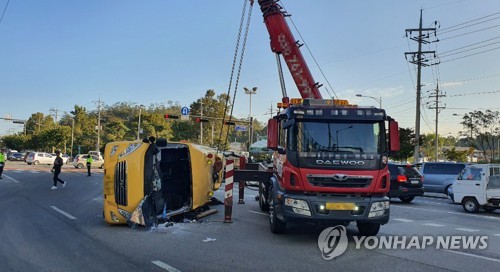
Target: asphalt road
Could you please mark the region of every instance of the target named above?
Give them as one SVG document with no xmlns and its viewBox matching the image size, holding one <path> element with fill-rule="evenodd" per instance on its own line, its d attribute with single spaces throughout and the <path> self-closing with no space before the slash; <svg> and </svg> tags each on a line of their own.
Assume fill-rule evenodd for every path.
<svg viewBox="0 0 500 272">
<path fill-rule="evenodd" d="M 51 166 L 30 166 L 20 163 L 8 163 L 0 184 L 0 204 L 2 208 L 0 226 L 0 271 L 265 271 L 424 271 L 498 271 L 500 264 L 500 211 L 490 213 L 466 214 L 459 205 L 452 204 L 448 199 L 436 197 L 419 197 L 408 205 L 397 201 L 391 202 L 391 221 L 382 227 L 378 236 L 447 236 L 451 235 L 470 236 L 487 236 L 488 248 L 481 250 L 446 250 L 429 247 L 425 249 L 356 249 L 357 230 L 354 223 L 347 227 L 349 244 L 345 253 L 332 260 L 324 260 L 318 246 L 318 237 L 324 227 L 290 225 L 285 235 L 275 235 L 270 232 L 267 215 L 260 210 L 254 198 L 257 193 L 246 189 L 245 204 L 234 204 L 233 223 L 223 223 L 223 205 L 212 206 L 220 212 L 195 223 L 177 223 L 172 226 L 148 230 L 142 228 L 132 229 L 127 226 L 109 226 L 102 220 L 102 170 L 96 169 L 91 177 L 86 177 L 86 170 L 65 166 L 61 178 L 69 182 L 67 187 L 51 191 L 52 181 Z M 223 191 L 219 190 L 215 196 L 222 200 Z"/>
</svg>

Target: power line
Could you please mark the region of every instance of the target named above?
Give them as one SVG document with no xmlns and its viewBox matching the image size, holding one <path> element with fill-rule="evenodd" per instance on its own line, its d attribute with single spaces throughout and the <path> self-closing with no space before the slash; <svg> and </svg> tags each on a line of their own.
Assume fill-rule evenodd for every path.
<svg viewBox="0 0 500 272">
<path fill-rule="evenodd" d="M 2 13 L 2 16 L 0 18 L 0 23 L 2 22 L 8 6 L 10 1 L 11 0 L 7 0 L 6 4 Z"/>
<path fill-rule="evenodd" d="M 449 95 L 449 97 L 457 97 L 461 96 L 478 95 L 484 95 L 489 94 L 500 93 L 500 90 L 495 91 L 480 92 L 466 93 L 452 95 Z"/>
<path fill-rule="evenodd" d="M 437 32 L 443 33 L 448 32 L 448 30 L 455 28 L 459 26 L 460 26 L 473 22 L 486 18 L 500 14 L 500 12 L 498 12 L 488 15 L 475 19 L 462 23 L 452 26 L 445 28 L 444 28 Z M 495 19 L 500 17 L 497 17 L 493 19 Z M 489 20 L 487 21 L 492 21 L 490 20 Z"/>
<path fill-rule="evenodd" d="M 467 35 L 473 34 L 487 30 L 495 28 L 500 26 L 500 25 L 495 25 L 485 28 L 473 31 L 460 34 L 454 36 L 446 37 L 442 39 L 439 40 L 441 41 L 447 40 L 451 39 Z"/>
</svg>

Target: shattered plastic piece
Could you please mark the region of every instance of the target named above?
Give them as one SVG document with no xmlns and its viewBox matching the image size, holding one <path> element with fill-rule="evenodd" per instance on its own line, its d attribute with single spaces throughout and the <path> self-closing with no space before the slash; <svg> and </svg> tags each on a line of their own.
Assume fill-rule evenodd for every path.
<svg viewBox="0 0 500 272">
<path fill-rule="evenodd" d="M 207 238 L 202 241 L 203 242 L 212 242 L 217 240 L 214 238 Z"/>
</svg>

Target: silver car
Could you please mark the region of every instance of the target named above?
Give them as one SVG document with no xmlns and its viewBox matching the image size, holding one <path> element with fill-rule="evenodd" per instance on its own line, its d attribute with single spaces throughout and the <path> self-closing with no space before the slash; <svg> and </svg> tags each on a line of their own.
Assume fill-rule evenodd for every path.
<svg viewBox="0 0 500 272">
<path fill-rule="evenodd" d="M 454 180 L 457 176 L 469 163 L 442 162 L 426 162 L 421 165 L 420 171 L 423 175 L 423 183 L 424 191 L 427 192 L 443 193 L 448 195 L 450 194 L 449 190 Z"/>
</svg>

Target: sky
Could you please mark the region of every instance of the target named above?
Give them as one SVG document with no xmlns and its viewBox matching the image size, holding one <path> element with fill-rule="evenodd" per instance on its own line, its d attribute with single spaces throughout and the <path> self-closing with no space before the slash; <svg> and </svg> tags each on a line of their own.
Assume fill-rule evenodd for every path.
<svg viewBox="0 0 500 272">
<path fill-rule="evenodd" d="M 106 105 L 128 102 L 138 105 L 165 104 L 170 100 L 186 107 L 212 89 L 218 94 L 235 91 L 237 69 L 230 87 L 230 79 L 244 0 L 184 0 L 180 1 L 162 0 L 136 1 L 126 0 L 88 1 L 40 0 L 0 0 L 0 116 L 26 120 L 35 112 L 60 115 L 71 112 L 76 104 L 96 111 L 99 99 Z M 440 135 L 457 137 L 464 129 L 460 124 L 462 115 L 475 110 L 500 110 L 500 6 L 498 0 L 413 0 L 345 1 L 337 0 L 281 0 L 281 4 L 291 16 L 289 23 L 296 39 L 305 44 L 301 49 L 315 80 L 324 85 L 320 89 L 324 98 L 335 97 L 349 100 L 353 105 L 378 106 L 380 100 L 388 115 L 397 120 L 401 127 L 414 129 L 416 116 L 416 66 L 405 59 L 405 52 L 417 52 L 417 43 L 405 36 L 405 29 L 418 28 L 421 8 L 424 28 L 438 28 L 436 37 L 433 32 L 429 41 L 440 40 L 423 46 L 423 51 L 436 51 L 437 55 L 427 54 L 430 63 L 441 63 L 422 68 L 422 98 L 421 133 L 434 133 L 436 120 L 433 93 L 439 83 L 440 96 L 438 121 Z M 256 2 L 252 14 L 236 94 L 234 114 L 239 119 L 250 115 L 250 95 L 244 94 L 243 87 L 257 88 L 257 93 L 251 96 L 252 116 L 265 123 L 282 97 L 275 57 L 269 46 L 269 35 Z M 22 125 L 0 119 L 0 136 L 22 131 Z M 284 68 L 288 97 L 300 97 L 286 67 Z M 373 97 L 357 97 L 356 94 Z"/>
</svg>

